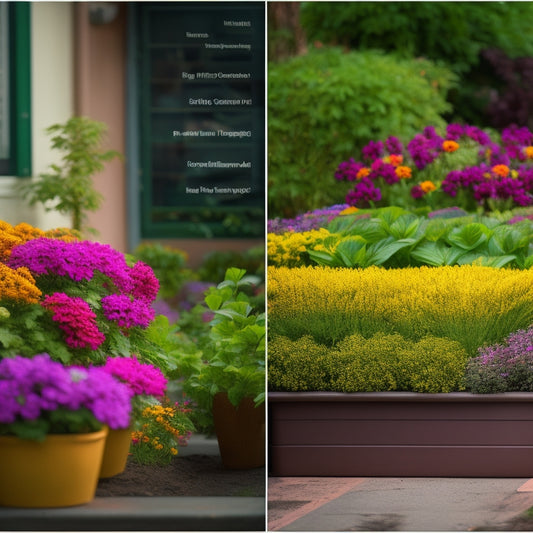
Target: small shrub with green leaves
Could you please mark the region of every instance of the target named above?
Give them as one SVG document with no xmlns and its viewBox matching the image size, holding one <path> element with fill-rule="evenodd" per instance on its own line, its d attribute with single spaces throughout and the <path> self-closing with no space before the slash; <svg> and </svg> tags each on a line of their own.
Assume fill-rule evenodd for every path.
<svg viewBox="0 0 533 533">
<path fill-rule="evenodd" d="M 329 390 L 328 384 L 331 380 L 329 370 L 330 349 L 326 346 L 318 343 L 310 336 L 304 336 L 294 341 L 284 336 L 277 336 L 268 342 L 268 380 L 272 390 L 301 391 Z"/>
<path fill-rule="evenodd" d="M 465 369 L 469 357 L 459 342 L 444 338 L 427 336 L 416 343 L 397 334 L 378 333 L 367 339 L 358 334 L 350 335 L 331 348 L 316 342 L 309 335 L 293 341 L 286 337 L 274 337 L 269 343 L 269 389 L 295 392 L 308 391 L 364 392 L 389 391 L 405 391 L 429 393 L 442 393 L 463 390 Z"/>
<path fill-rule="evenodd" d="M 86 117 L 73 116 L 63 124 L 55 124 L 46 129 L 46 133 L 52 136 L 51 144 L 53 148 L 63 154 L 61 165 L 51 164 L 49 172 L 41 174 L 38 179 L 24 184 L 19 189 L 31 206 L 41 202 L 47 211 L 54 210 L 71 216 L 73 230 L 82 231 L 88 212 L 98 210 L 103 200 L 103 196 L 93 187 L 92 176 L 104 169 L 104 163 L 121 156 L 118 152 L 111 150 L 103 150 L 102 145 L 107 128 L 104 123 L 92 120 Z"/>
<path fill-rule="evenodd" d="M 226 273 L 224 281 L 209 289 L 205 298 L 205 302 L 214 315 L 210 323 L 209 342 L 204 347 L 203 357 L 205 361 L 201 368 L 184 382 L 184 390 L 198 405 L 199 409 L 203 414 L 202 427 L 208 427 L 212 421 L 211 409 L 214 395 L 219 392 L 226 392 L 231 403 L 236 407 L 244 397 L 252 397 L 257 407 L 265 401 L 265 343 L 266 327 L 264 310 L 254 308 L 250 303 L 250 299 L 245 290 L 249 285 L 259 283 L 261 279 L 254 276 L 247 276 L 245 270 L 231 267 Z"/>
</svg>

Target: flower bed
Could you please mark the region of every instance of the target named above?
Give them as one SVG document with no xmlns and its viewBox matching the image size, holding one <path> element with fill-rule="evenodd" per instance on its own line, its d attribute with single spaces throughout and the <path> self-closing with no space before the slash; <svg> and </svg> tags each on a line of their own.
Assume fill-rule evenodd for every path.
<svg viewBox="0 0 533 533">
<path fill-rule="evenodd" d="M 531 426 L 533 329 L 531 210 L 533 134 L 525 128 L 506 128 L 497 141 L 477 127 L 450 124 L 442 135 L 430 126 L 404 145 L 395 137 L 366 145 L 360 161 L 351 159 L 340 164 L 334 177 L 353 185 L 345 204 L 304 214 L 292 220 L 269 221 L 268 250 L 270 458 L 273 475 L 383 476 L 530 476 L 533 436 Z"/>
</svg>

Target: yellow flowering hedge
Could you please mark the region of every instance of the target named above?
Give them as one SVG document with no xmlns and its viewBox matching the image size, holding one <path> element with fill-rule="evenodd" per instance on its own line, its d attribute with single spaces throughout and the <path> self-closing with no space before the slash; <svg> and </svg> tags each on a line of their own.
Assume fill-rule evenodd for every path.
<svg viewBox="0 0 533 533">
<path fill-rule="evenodd" d="M 419 340 L 429 335 L 451 339 L 460 342 L 469 355 L 474 355 L 480 345 L 502 341 L 509 333 L 533 324 L 533 270 L 498 269 L 471 265 L 458 266 L 385 269 L 374 267 L 363 269 L 346 269 L 319 267 L 286 268 L 268 267 L 268 305 L 270 338 L 282 335 L 294 340 L 309 334 L 318 342 L 331 346 L 348 336 L 359 333 L 367 339 L 378 332 L 391 334 L 398 333 L 407 339 Z"/>
<path fill-rule="evenodd" d="M 322 242 L 331 235 L 329 231 L 324 228 L 319 228 L 321 229 L 304 232 L 288 232 L 279 235 L 270 232 L 267 236 L 267 251 L 269 264 L 275 266 L 285 266 L 291 268 L 312 263 L 305 252 L 308 250 L 323 250 Z"/>
<path fill-rule="evenodd" d="M 363 392 L 393 390 L 432 393 L 439 393 L 464 390 L 465 365 L 468 359 L 467 353 L 457 341 L 429 336 L 415 343 L 397 334 L 378 333 L 367 339 L 358 334 L 350 335 L 331 348 L 316 342 L 308 335 L 294 341 L 284 336 L 276 337 L 269 343 L 269 384 L 271 389 L 291 392 L 310 391 Z"/>
</svg>

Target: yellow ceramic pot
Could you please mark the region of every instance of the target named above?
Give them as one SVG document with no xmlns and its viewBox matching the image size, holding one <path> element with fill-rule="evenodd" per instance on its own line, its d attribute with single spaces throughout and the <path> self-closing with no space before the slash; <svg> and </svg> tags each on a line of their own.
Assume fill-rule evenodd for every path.
<svg viewBox="0 0 533 533">
<path fill-rule="evenodd" d="M 125 470 L 130 447 L 132 428 L 117 430 L 110 429 L 107 436 L 102 464 L 99 477 L 104 478 L 112 477 L 121 473 Z"/>
<path fill-rule="evenodd" d="M 0 436 L 0 505 L 18 507 L 60 507 L 84 504 L 91 501 L 95 494 L 104 450 L 105 440 L 108 430 L 105 428 L 95 433 L 48 435 L 43 442 L 30 441 L 13 436 Z"/>
</svg>

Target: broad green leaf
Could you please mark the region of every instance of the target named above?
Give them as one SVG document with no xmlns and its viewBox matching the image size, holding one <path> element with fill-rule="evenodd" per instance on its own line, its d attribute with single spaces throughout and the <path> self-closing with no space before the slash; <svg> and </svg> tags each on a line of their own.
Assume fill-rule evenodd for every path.
<svg viewBox="0 0 533 533">
<path fill-rule="evenodd" d="M 363 266 L 367 267 L 371 265 L 378 266 L 382 265 L 397 252 L 402 249 L 411 246 L 415 241 L 411 239 L 404 239 L 396 240 L 391 236 L 377 243 L 374 243 L 367 248 L 365 262 Z"/>
<path fill-rule="evenodd" d="M 446 238 L 446 240 L 450 245 L 459 247 L 467 251 L 471 251 L 479 247 L 487 242 L 491 233 L 487 227 L 479 223 L 471 223 L 460 227 L 452 229 Z"/>
</svg>

